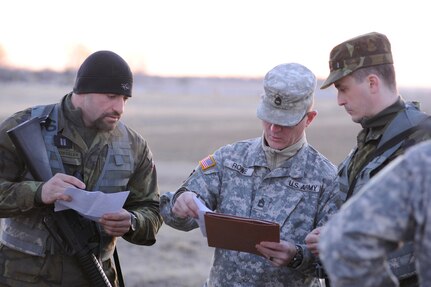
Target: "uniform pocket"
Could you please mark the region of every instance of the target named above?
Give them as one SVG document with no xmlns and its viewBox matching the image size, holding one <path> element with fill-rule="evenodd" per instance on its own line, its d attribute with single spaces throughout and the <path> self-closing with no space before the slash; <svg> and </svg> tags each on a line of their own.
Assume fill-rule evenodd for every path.
<svg viewBox="0 0 431 287">
<path fill-rule="evenodd" d="M 56 274 L 60 277 L 62 264 L 60 263 L 51 262 L 50 266 L 47 265 L 47 257 L 34 256 L 16 251 L 6 246 L 2 245 L 0 247 L 0 266 L 3 277 L 23 282 L 32 283 L 36 283 L 41 280 L 41 275 L 50 281 L 62 280 L 60 278 L 55 278 Z"/>
</svg>

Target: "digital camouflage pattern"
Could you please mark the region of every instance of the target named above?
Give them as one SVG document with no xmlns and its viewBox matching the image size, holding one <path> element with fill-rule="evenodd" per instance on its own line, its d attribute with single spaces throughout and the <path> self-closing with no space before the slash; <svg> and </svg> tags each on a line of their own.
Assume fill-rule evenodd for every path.
<svg viewBox="0 0 431 287">
<path fill-rule="evenodd" d="M 426 141 L 411 148 L 404 155 L 399 157 L 384 169 L 376 176 L 329 221 L 322 231 L 319 245 L 321 258 L 326 269 L 330 275 L 331 286 L 338 287 L 398 286 L 394 276 L 390 272 L 385 258 L 389 252 L 396 250 L 400 242 L 413 241 L 416 257 L 416 265 L 419 275 L 420 286 L 426 287 L 431 285 L 431 220 L 431 141 Z"/>
<path fill-rule="evenodd" d="M 393 64 L 390 42 L 386 36 L 380 33 L 372 32 L 373 33 L 364 34 L 348 40 L 338 45 L 331 50 L 329 64 L 330 74 L 321 87 L 321 89 L 325 89 L 335 82 L 344 77 L 361 68 L 384 64 Z"/>
<path fill-rule="evenodd" d="M 304 260 L 298 268 L 274 267 L 265 257 L 247 253 L 216 248 L 208 280 L 205 286 L 214 287 L 245 286 L 249 287 L 280 286 L 308 286 L 315 279 L 306 275 L 314 275 L 314 258 L 304 244 L 305 236 L 316 227 L 324 224 L 332 214 L 338 210 L 340 202 L 336 185 L 336 167 L 314 149 L 306 143 L 296 155 L 282 163 L 278 168 L 270 170 L 262 144 L 262 138 L 241 141 L 222 147 L 212 155 L 216 165 L 209 167 L 205 164 L 199 165 L 178 191 L 187 190 L 197 193 L 209 208 L 221 213 L 271 221 L 280 224 L 280 239 L 302 245 L 304 252 Z M 175 193 L 169 192 L 161 196 L 161 212 L 165 223 L 177 229 L 186 231 L 199 227 L 193 218 L 182 219 L 175 216 L 171 210 Z"/>
<path fill-rule="evenodd" d="M 316 77 L 309 69 L 302 65 L 295 63 L 288 63 L 279 65 L 270 70 L 264 77 L 264 93 L 257 109 L 257 117 L 267 122 L 284 126 L 294 126 L 302 120 L 313 102 L 313 98 L 316 85 Z"/>
<path fill-rule="evenodd" d="M 131 243 L 145 245 L 152 245 L 155 241 L 155 236 L 163 221 L 159 213 L 159 195 L 156 170 L 152 158 L 151 152 L 145 140 L 131 129 L 126 128 L 130 141 L 130 148 L 134 157 L 133 175 L 129 179 L 126 184 L 130 194 L 126 201 L 124 208 L 135 213 L 138 219 L 138 227 L 136 231 L 125 234 L 123 238 Z M 57 248 L 48 249 L 43 256 L 34 256 L 14 250 L 1 244 L 0 261 L 0 285 L 7 283 L 12 286 L 87 286 L 88 284 L 75 258 L 60 255 Z M 0 206 L 0 217 L 28 217 L 30 221 L 36 219 L 40 211 L 47 207 L 37 202 L 36 193 L 42 183 L 29 180 L 22 181 L 27 171 L 21 157 L 16 152 L 8 136 L 6 131 L 29 118 L 31 113 L 31 109 L 18 112 L 0 124 L 0 190 L 1 199 Z M 58 120 L 58 128 L 72 145 L 60 151 L 66 173 L 71 175 L 78 170 L 82 173 L 83 180 L 89 190 L 94 190 L 102 171 L 106 157 L 107 145 L 110 141 L 109 133 L 104 132 L 86 134 L 83 126 L 75 125 L 73 118 L 80 118 L 76 111 L 71 111 L 70 94 L 63 98 Z M 103 267 L 111 281 L 115 276 L 112 259 L 103 262 Z M 114 245 L 116 239 L 111 237 L 105 244 Z M 94 139 L 89 147 L 85 144 L 88 138 Z M 106 257 L 105 250 L 101 250 L 101 258 Z M 115 134 L 119 132 L 115 128 L 111 133 Z M 52 243 L 52 237 L 46 244 Z M 18 235 L 21 230 L 16 230 Z"/>
</svg>

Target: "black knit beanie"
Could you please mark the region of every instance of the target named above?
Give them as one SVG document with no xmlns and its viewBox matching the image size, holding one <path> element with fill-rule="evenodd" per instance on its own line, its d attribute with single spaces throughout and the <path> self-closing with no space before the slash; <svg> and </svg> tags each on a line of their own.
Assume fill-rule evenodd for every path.
<svg viewBox="0 0 431 287">
<path fill-rule="evenodd" d="M 132 96 L 133 76 L 131 70 L 125 60 L 115 53 L 110 51 L 99 51 L 90 55 L 82 64 L 78 70 L 73 92 L 77 94 L 94 93 L 105 93 L 122 95 L 130 97 Z"/>
</svg>

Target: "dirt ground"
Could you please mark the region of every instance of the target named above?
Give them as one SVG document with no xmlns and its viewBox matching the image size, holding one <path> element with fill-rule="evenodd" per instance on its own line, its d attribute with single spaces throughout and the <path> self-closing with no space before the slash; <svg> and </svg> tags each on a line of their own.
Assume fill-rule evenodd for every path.
<svg viewBox="0 0 431 287">
<path fill-rule="evenodd" d="M 261 136 L 261 123 L 255 116 L 256 107 L 261 93 L 260 82 L 243 82 L 237 83 L 217 81 L 215 87 L 204 89 L 202 93 L 190 82 L 180 81 L 181 86 L 177 89 L 178 81 L 163 83 L 165 90 L 158 89 L 157 85 L 151 90 L 136 86 L 135 93 L 127 105 L 123 121 L 138 131 L 147 139 L 153 152 L 158 171 L 160 192 L 174 191 L 190 173 L 200 159 L 206 156 L 222 145 L 243 139 Z M 152 246 L 137 246 L 120 239 L 118 245 L 118 249 L 125 282 L 127 287 L 187 287 L 202 286 L 209 271 L 213 249 L 207 246 L 206 240 L 198 230 L 182 232 L 163 225 L 158 235 L 156 244 Z M 350 118 L 336 103 L 335 91 L 331 89 L 324 94 L 318 91 L 316 95 L 315 109 L 320 113 L 307 131 L 308 142 L 316 148 L 336 164 L 342 160 L 355 143 L 360 126 L 351 122 Z M 70 87 L 54 85 L 10 83 L 0 85 L 0 96 L 2 103 L 0 110 L 0 120 L 16 111 L 35 104 L 43 104 L 57 101 L 70 90 Z M 408 99 L 414 96 L 420 99 L 424 110 L 430 112 L 430 91 L 410 90 L 403 95 Z M 165 85 L 171 85 L 167 92 Z"/>
</svg>

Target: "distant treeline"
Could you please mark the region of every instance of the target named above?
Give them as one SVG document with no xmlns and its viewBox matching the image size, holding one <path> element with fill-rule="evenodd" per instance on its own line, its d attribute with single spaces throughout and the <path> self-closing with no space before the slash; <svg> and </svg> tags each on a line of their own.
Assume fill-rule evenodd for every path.
<svg viewBox="0 0 431 287">
<path fill-rule="evenodd" d="M 215 77 L 211 78 L 199 77 L 170 77 L 152 76 L 142 73 L 134 72 L 134 90 L 138 91 L 165 94 L 180 95 L 188 94 L 191 95 L 196 94 L 200 95 L 211 94 L 235 95 L 252 94 L 259 92 L 262 88 L 262 79 L 238 78 L 229 78 Z M 4 67 L 0 66 L 0 83 L 10 83 L 14 82 L 23 83 L 31 83 L 73 86 L 77 71 L 72 69 L 61 71 L 47 70 L 29 70 Z"/>
</svg>

